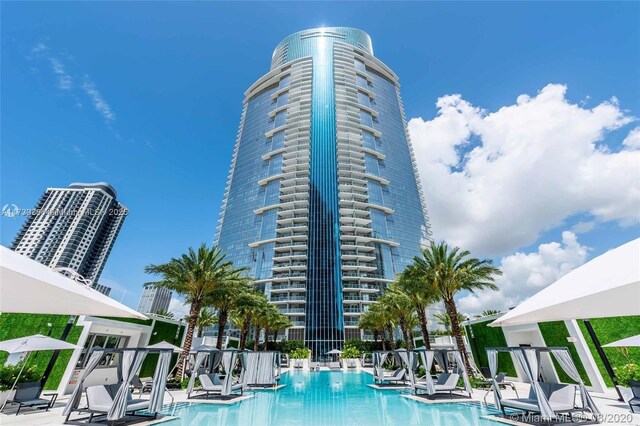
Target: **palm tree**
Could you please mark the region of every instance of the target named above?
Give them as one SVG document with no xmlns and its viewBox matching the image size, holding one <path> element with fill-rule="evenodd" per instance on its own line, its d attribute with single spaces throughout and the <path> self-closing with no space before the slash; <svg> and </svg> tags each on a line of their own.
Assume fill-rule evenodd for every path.
<svg viewBox="0 0 640 426">
<path fill-rule="evenodd" d="M 260 333 L 268 324 L 270 315 L 272 317 L 275 315 L 274 310 L 278 311 L 277 308 L 268 302 L 266 298 L 261 299 L 259 305 L 254 309 L 252 319 L 252 324 L 254 328 L 254 346 L 253 350 L 257 352 L 259 343 Z M 265 345 L 267 338 L 267 334 L 265 331 Z"/>
<path fill-rule="evenodd" d="M 205 304 L 215 308 L 218 315 L 218 330 L 216 348 L 222 349 L 225 328 L 228 322 L 230 310 L 235 306 L 240 296 L 249 290 L 248 283 L 248 279 L 240 276 L 240 271 L 236 271 L 237 273 L 217 287 L 205 300 Z"/>
<path fill-rule="evenodd" d="M 259 307 L 267 302 L 266 298 L 260 293 L 254 290 L 245 292 L 239 296 L 237 301 L 230 315 L 230 319 L 233 325 L 240 330 L 239 350 L 244 350 L 251 327 L 253 317 Z"/>
<path fill-rule="evenodd" d="M 265 329 L 265 343 L 264 350 L 267 351 L 268 339 L 268 331 L 273 332 L 273 340 L 276 344 L 278 331 L 291 327 L 293 325 L 287 316 L 283 314 L 278 311 L 277 315 L 270 316 L 268 325 Z"/>
<path fill-rule="evenodd" d="M 174 318 L 174 314 L 168 310 L 160 309 L 159 310 L 155 312 L 155 315 L 164 317 L 169 319 L 173 319 Z"/>
<path fill-rule="evenodd" d="M 500 313 L 500 311 L 491 309 L 490 309 L 486 310 L 485 310 L 480 314 L 475 316 L 476 318 L 480 318 L 495 315 Z"/>
<path fill-rule="evenodd" d="M 433 286 L 433 281 L 429 271 L 424 271 L 420 270 L 414 266 L 409 266 L 403 273 L 399 275 L 397 280 L 398 286 L 411 302 L 419 321 L 423 338 L 423 342 L 426 349 L 431 349 L 429 337 L 427 316 L 426 312 L 427 308 L 438 299 L 438 294 Z"/>
<path fill-rule="evenodd" d="M 445 327 L 445 331 L 449 333 L 450 336 L 451 334 L 451 321 L 449 315 L 445 312 L 441 312 L 443 313 L 434 314 L 433 316 L 438 320 L 439 324 L 443 325 Z M 462 322 L 466 320 L 465 316 L 459 313 L 458 314 L 458 322 Z"/>
<path fill-rule="evenodd" d="M 409 298 L 402 291 L 396 282 L 394 282 L 385 290 L 379 300 L 379 303 L 387 309 L 389 313 L 393 318 L 397 318 L 399 324 L 402 332 L 406 349 L 412 349 L 412 342 L 409 335 L 408 328 L 408 319 L 413 311 L 413 307 Z"/>
<path fill-rule="evenodd" d="M 214 325 L 218 320 L 214 312 L 207 308 L 203 308 L 200 312 L 196 322 L 196 325 L 198 329 L 198 338 L 202 337 L 202 334 L 205 328 Z"/>
<path fill-rule="evenodd" d="M 158 265 L 152 264 L 145 267 L 145 273 L 159 275 L 161 280 L 148 283 L 158 287 L 166 288 L 184 297 L 187 303 L 191 303 L 187 331 L 181 356 L 181 361 L 187 358 L 191 347 L 193 336 L 199 314 L 207 297 L 221 284 L 237 274 L 231 262 L 225 260 L 224 254 L 216 247 L 209 248 L 206 244 L 202 244 L 197 250 L 189 247 L 188 252 L 176 258 L 171 258 L 167 263 Z M 182 376 L 184 363 L 180 362 L 176 374 Z"/>
<path fill-rule="evenodd" d="M 415 267 L 423 271 L 428 271 L 429 276 L 433 281 L 434 288 L 444 305 L 451 322 L 451 328 L 458 348 L 462 351 L 467 371 L 472 372 L 462 336 L 458 312 L 454 298 L 459 291 L 466 291 L 473 292 L 484 289 L 499 290 L 494 283 L 494 277 L 503 273 L 492 265 L 492 261 L 488 259 L 479 259 L 470 257 L 470 252 L 456 247 L 451 248 L 444 242 L 438 243 L 432 242 L 429 246 L 422 250 L 422 255 L 415 258 L 414 263 Z"/>
<path fill-rule="evenodd" d="M 382 335 L 382 350 L 386 350 L 386 329 L 388 321 L 388 314 L 383 306 L 377 303 L 369 306 L 369 309 L 361 315 L 358 325 L 361 329 L 372 331 L 374 337 L 374 341 L 377 341 L 380 334 Z"/>
</svg>

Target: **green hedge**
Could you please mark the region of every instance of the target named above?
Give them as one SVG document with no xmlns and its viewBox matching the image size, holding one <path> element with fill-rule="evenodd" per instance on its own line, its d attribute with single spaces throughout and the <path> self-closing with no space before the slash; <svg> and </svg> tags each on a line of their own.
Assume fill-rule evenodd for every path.
<svg viewBox="0 0 640 426">
<path fill-rule="evenodd" d="M 70 317 L 66 315 L 15 314 L 13 313 L 4 313 L 0 315 L 0 341 L 22 337 L 37 334 L 49 335 L 54 338 L 60 337 Z M 63 350 L 60 354 L 52 371 L 45 385 L 45 389 L 50 390 L 57 389 L 71 357 L 73 351 L 69 350 Z M 31 354 L 28 361 L 28 366 L 37 365 L 36 371 L 40 374 L 43 374 L 53 354 L 53 351 L 38 351 Z M 83 327 L 74 325 L 65 341 L 75 344 L 78 342 Z M 5 352 L 0 352 L 0 364 L 4 364 L 9 355 Z M 51 323 L 53 327 L 49 327 L 47 323 Z"/>
<path fill-rule="evenodd" d="M 156 320 L 153 327 L 149 341 L 149 345 L 150 345 L 164 341 L 179 346 L 182 340 L 182 337 L 185 331 L 185 326 L 162 321 L 160 320 Z M 149 354 L 144 361 L 140 371 L 140 377 L 151 377 L 155 370 L 158 359 L 158 354 Z M 177 361 L 178 354 L 174 354 L 172 357 L 171 368 Z"/>
<path fill-rule="evenodd" d="M 547 322 L 538 324 L 540 330 L 547 347 L 567 347 L 581 377 L 585 384 L 590 386 L 591 383 L 576 349 L 574 344 L 568 342 L 567 337 L 571 337 L 563 320 L 554 322 Z M 560 381 L 564 383 L 572 383 L 577 384 L 563 370 L 551 354 L 551 358 Z"/>
<path fill-rule="evenodd" d="M 591 319 L 590 322 L 601 344 L 604 345 L 625 338 L 634 336 L 640 334 L 640 316 L 629 316 L 625 317 L 601 318 Z M 637 363 L 640 358 L 640 348 L 634 347 L 632 348 L 627 348 L 628 356 L 619 348 L 603 348 L 613 368 L 635 361 Z M 607 386 L 612 387 L 613 384 L 599 356 L 582 320 L 579 320 L 578 323 L 599 370 Z"/>
<path fill-rule="evenodd" d="M 488 368 L 488 360 L 486 352 L 486 348 L 491 347 L 504 347 L 508 345 L 501 327 L 489 327 L 488 325 L 492 320 L 475 323 L 465 326 L 466 328 L 470 328 L 472 332 L 467 329 L 466 334 L 468 338 L 472 352 L 478 368 L 484 367 Z M 512 360 L 509 354 L 502 353 L 498 355 L 498 372 L 506 372 L 508 376 L 515 377 L 517 374 Z"/>
</svg>

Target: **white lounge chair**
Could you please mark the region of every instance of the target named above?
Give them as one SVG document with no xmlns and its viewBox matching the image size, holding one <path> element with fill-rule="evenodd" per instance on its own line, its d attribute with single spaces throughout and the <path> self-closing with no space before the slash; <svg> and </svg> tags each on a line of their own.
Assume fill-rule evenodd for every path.
<svg viewBox="0 0 640 426">
<path fill-rule="evenodd" d="M 302 369 L 303 367 L 303 361 L 301 360 L 295 360 L 293 364 L 293 368 L 296 369 Z"/>
<path fill-rule="evenodd" d="M 460 375 L 456 373 L 441 373 L 438 377 L 434 384 L 434 388 L 437 394 L 438 393 L 448 392 L 450 394 L 458 389 L 457 384 L 460 378 Z M 419 390 L 428 390 L 425 380 L 421 380 L 416 382 L 415 387 L 415 392 L 417 395 Z"/>
<path fill-rule="evenodd" d="M 114 402 L 113 398 L 114 398 L 120 385 L 116 384 L 114 385 L 103 385 L 91 386 L 86 388 L 87 405 L 87 409 L 82 411 L 91 412 L 91 418 L 96 414 L 105 414 L 109 412 Z M 126 413 L 134 413 L 140 410 L 145 410 L 149 408 L 149 399 L 133 399 L 130 391 L 127 391 L 127 402 Z"/>
<path fill-rule="evenodd" d="M 341 365 L 340 362 L 330 362 L 329 365 L 329 369 L 333 370 L 340 369 L 341 369 Z"/>
<path fill-rule="evenodd" d="M 539 383 L 542 389 L 549 402 L 552 410 L 556 413 L 570 413 L 577 409 L 575 405 L 576 388 L 575 385 L 551 383 Z M 530 390 L 528 398 L 503 399 L 499 400 L 502 407 L 503 414 L 505 414 L 505 408 L 510 408 L 520 410 L 526 413 L 540 413 L 540 408 L 533 387 Z"/>
<path fill-rule="evenodd" d="M 318 371 L 320 368 L 320 366 L 318 362 L 309 362 L 309 369 L 312 371 Z"/>
<path fill-rule="evenodd" d="M 220 380 L 218 374 L 213 373 L 211 374 L 203 374 L 199 376 L 199 378 L 201 385 L 201 390 L 205 392 L 205 397 L 207 397 L 211 394 L 217 395 L 221 395 L 223 384 Z M 240 383 L 236 383 L 231 385 L 231 393 L 239 391 L 241 396 L 243 393 L 243 385 Z"/>
<path fill-rule="evenodd" d="M 348 360 L 347 363 L 347 368 L 350 369 L 355 369 L 357 367 L 356 364 L 355 360 Z"/>
<path fill-rule="evenodd" d="M 404 368 L 399 368 L 393 371 L 384 371 L 381 380 L 383 382 L 391 382 L 395 383 L 400 382 L 406 382 L 406 372 Z"/>
</svg>

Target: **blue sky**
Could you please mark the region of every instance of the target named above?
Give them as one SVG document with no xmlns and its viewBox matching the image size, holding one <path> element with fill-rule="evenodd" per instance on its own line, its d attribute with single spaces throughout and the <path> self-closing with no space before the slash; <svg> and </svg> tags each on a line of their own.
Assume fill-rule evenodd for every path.
<svg viewBox="0 0 640 426">
<path fill-rule="evenodd" d="M 142 284 L 149 278 L 141 271 L 145 265 L 166 260 L 201 242 L 212 242 L 241 111 L 244 90 L 269 69 L 272 48 L 288 34 L 308 27 L 340 25 L 362 28 L 372 36 L 375 54 L 398 73 L 407 117 L 429 123 L 444 112 L 435 105 L 444 95 L 459 94 L 464 101 L 489 113 L 516 103 L 516 97 L 525 93 L 533 97 L 551 83 L 567 86 L 564 102 L 587 110 L 617 98 L 616 108 L 627 118 L 614 125 L 601 124 L 607 137 L 597 143 L 612 154 L 627 148 L 623 141 L 637 124 L 632 118 L 640 114 L 640 2 L 447 3 L 306 3 L 100 2 L 2 3 L 1 140 L 1 204 L 13 203 L 25 209 L 33 206 L 46 187 L 66 186 L 75 181 L 109 181 L 130 212 L 103 274 L 103 283 L 114 286 L 113 297 L 136 306 Z M 494 257 L 496 262 L 518 250 L 525 254 L 539 252 L 538 245 L 556 242 L 567 249 L 561 233 L 584 221 L 586 231 L 576 232 L 579 246 L 588 250 L 575 264 L 638 236 L 640 228 L 633 213 L 608 216 L 578 196 L 575 207 L 535 227 L 533 234 L 490 249 L 473 243 L 474 254 Z M 9 246 L 24 219 L 1 217 L 1 244 Z M 474 146 L 472 142 L 455 146 L 462 157 Z M 452 227 L 438 219 L 437 206 L 434 226 Z M 434 229 L 436 236 L 450 235 Z"/>
</svg>

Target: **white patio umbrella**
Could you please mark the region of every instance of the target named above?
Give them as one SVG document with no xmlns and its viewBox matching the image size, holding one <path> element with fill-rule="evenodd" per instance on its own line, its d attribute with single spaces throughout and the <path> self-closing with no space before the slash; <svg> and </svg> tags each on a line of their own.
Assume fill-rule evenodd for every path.
<svg viewBox="0 0 640 426">
<path fill-rule="evenodd" d="M 3 246 L 0 246 L 0 312 L 7 313 L 23 313 L 107 316 L 147 319 L 144 315 L 85 285 L 79 283 L 25 256 L 19 254 Z"/>
<path fill-rule="evenodd" d="M 640 335 L 630 337 L 626 338 L 603 345 L 603 347 L 640 347 Z"/>
<path fill-rule="evenodd" d="M 564 320 L 640 315 L 640 238 L 622 245 L 599 256 L 565 275 L 552 284 L 491 323 L 490 326 L 505 326 Z"/>
<path fill-rule="evenodd" d="M 17 376 L 10 390 L 13 391 L 26 365 L 31 352 L 45 350 L 54 350 L 77 349 L 79 347 L 70 343 L 39 334 L 22 337 L 0 342 L 0 350 L 11 354 L 16 353 L 28 353 Z M 6 404 L 6 399 L 5 402 L 0 409 L 0 412 Z"/>
<path fill-rule="evenodd" d="M 147 346 L 148 349 L 172 349 L 174 353 L 175 352 L 182 352 L 181 348 L 169 343 L 165 341 L 162 341 L 155 344 Z"/>
<path fill-rule="evenodd" d="M 332 355 L 338 355 L 342 353 L 343 352 L 337 349 L 334 349 L 329 351 L 325 354 Z"/>
</svg>

